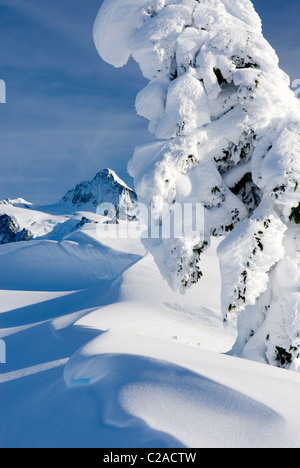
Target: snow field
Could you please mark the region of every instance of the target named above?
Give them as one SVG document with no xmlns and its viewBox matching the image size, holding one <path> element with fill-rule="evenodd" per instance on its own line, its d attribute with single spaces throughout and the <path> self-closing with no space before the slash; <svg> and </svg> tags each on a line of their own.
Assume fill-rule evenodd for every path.
<svg viewBox="0 0 300 468">
<path fill-rule="evenodd" d="M 6 402 L 2 409 L 1 446 L 70 447 L 291 447 L 299 445 L 299 421 L 298 400 L 300 381 L 298 374 L 226 355 L 235 341 L 235 327 L 223 326 L 220 308 L 220 276 L 216 254 L 217 242 L 212 246 L 203 260 L 210 272 L 197 287 L 185 296 L 173 292 L 162 279 L 151 255 L 145 253 L 140 240 L 122 240 L 115 245 L 114 255 L 122 257 L 126 249 L 130 262 L 126 265 L 116 259 L 119 270 L 111 264 L 111 280 L 98 278 L 92 287 L 76 290 L 76 283 L 71 281 L 67 290 L 62 292 L 58 258 L 62 253 L 40 248 L 50 241 L 37 241 L 36 245 L 24 243 L 10 253 L 19 252 L 19 259 L 29 265 L 27 250 L 32 264 L 43 259 L 52 273 L 49 277 L 48 290 L 35 288 L 40 271 L 28 281 L 25 277 L 22 290 L 7 289 L 0 292 L 2 308 L 1 318 L 2 334 L 7 346 L 7 365 L 1 368 L 0 383 L 1 400 Z M 73 245 L 83 253 L 92 240 L 102 259 L 112 259 L 112 240 L 99 241 L 95 225 L 86 225 L 76 235 L 76 241 L 65 239 L 73 259 Z M 94 263 L 90 256 L 77 256 L 79 262 L 75 271 L 89 282 Z M 75 266 L 69 262 L 69 274 Z M 54 246 L 62 243 L 51 241 Z"/>
</svg>

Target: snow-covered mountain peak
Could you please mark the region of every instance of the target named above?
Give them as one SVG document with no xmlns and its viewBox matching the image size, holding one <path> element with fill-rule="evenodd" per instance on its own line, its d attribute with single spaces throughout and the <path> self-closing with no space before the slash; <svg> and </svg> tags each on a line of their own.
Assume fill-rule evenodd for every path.
<svg viewBox="0 0 300 468">
<path fill-rule="evenodd" d="M 113 204 L 118 212 L 121 206 L 126 206 L 133 207 L 137 201 L 137 197 L 134 191 L 127 186 L 126 183 L 121 180 L 113 170 L 109 169 L 104 169 L 99 172 L 96 175 L 92 180 L 82 182 L 73 189 L 67 192 L 67 193 L 61 200 L 62 203 L 70 203 L 74 206 L 80 206 L 90 204 L 95 207 L 99 206 L 100 204 L 107 203 Z"/>
<path fill-rule="evenodd" d="M 104 182 L 111 181 L 112 183 L 116 183 L 130 190 L 131 190 L 124 181 L 120 178 L 118 176 L 115 171 L 109 168 L 106 168 L 97 173 L 94 179 L 100 182 L 102 181 Z"/>
<path fill-rule="evenodd" d="M 134 209 L 137 203 L 137 194 L 121 180 L 112 169 L 102 169 L 92 180 L 80 182 L 62 198 L 59 203 L 47 206 L 34 205 L 21 198 L 12 200 L 8 198 L 0 201 L 0 244 L 33 239 L 49 239 L 59 241 L 71 233 L 79 229 L 88 223 L 100 223 L 108 220 L 113 223 L 120 219 L 126 221 L 134 218 Z"/>
</svg>

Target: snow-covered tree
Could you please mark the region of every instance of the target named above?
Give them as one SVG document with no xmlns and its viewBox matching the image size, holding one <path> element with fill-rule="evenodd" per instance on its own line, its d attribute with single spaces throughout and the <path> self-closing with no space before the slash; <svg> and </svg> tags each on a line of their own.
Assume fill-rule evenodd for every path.
<svg viewBox="0 0 300 468">
<path fill-rule="evenodd" d="M 176 238 L 152 240 L 147 243 L 163 275 L 174 289 L 184 290 L 202 278 L 201 255 L 208 246 L 211 236 L 226 236 L 219 249 L 223 284 L 222 301 L 224 320 L 238 316 L 239 335 L 234 351 L 240 355 L 285 367 L 300 367 L 300 236 L 299 228 L 300 174 L 300 106 L 289 86 L 289 78 L 279 67 L 277 54 L 263 37 L 261 22 L 250 0 L 104 0 L 94 27 L 95 43 L 102 58 L 116 67 L 124 66 L 131 55 L 150 83 L 137 95 L 136 108 L 138 114 L 150 120 L 149 131 L 157 136 L 158 142 L 137 148 L 129 165 L 140 201 L 151 204 L 157 225 L 172 212 L 174 205 L 189 203 L 202 203 L 205 208 L 206 237 L 189 229 Z"/>
</svg>

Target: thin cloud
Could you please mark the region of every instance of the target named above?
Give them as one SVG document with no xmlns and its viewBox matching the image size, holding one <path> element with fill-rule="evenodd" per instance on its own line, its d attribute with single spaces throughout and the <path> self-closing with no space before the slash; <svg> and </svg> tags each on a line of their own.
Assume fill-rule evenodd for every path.
<svg viewBox="0 0 300 468">
<path fill-rule="evenodd" d="M 54 32 L 62 35 L 69 41 L 76 43 L 76 45 L 84 49 L 91 49 L 92 45 L 92 23 L 94 15 L 93 10 L 97 11 L 96 5 L 101 5 L 102 1 L 92 0 L 67 0 L 55 2 L 46 0 L 0 0 L 0 5 L 13 9 L 17 12 L 21 13 L 37 23 L 46 27 Z M 90 28 L 86 28 L 86 22 L 84 21 L 87 17 L 91 18 Z M 84 12 L 90 12 L 89 16 Z M 87 2 L 90 4 L 87 9 Z"/>
</svg>

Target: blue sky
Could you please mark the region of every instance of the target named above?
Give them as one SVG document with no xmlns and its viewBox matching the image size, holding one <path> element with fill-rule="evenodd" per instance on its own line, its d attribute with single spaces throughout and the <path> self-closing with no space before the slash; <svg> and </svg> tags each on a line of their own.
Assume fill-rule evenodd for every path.
<svg viewBox="0 0 300 468">
<path fill-rule="evenodd" d="M 112 167 L 127 183 L 133 184 L 126 172 L 127 163 L 136 145 L 152 140 L 147 130 L 147 121 L 137 116 L 134 107 L 136 93 L 147 84 L 133 60 L 123 69 L 115 69 L 103 62 L 97 54 L 92 37 L 92 26 L 103 0 L 0 0 L 1 53 L 0 58 L 0 77 L 7 83 L 7 104 L 0 104 L 0 138 L 1 144 L 0 199 L 22 197 L 32 202 L 49 203 L 55 202 L 69 189 L 82 180 L 91 178 L 104 167 Z M 300 47 L 299 40 L 300 18 L 300 0 L 253 0 L 254 4 L 263 21 L 264 34 L 279 55 L 281 67 L 290 75 L 291 80 L 300 79 Z"/>
</svg>

